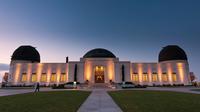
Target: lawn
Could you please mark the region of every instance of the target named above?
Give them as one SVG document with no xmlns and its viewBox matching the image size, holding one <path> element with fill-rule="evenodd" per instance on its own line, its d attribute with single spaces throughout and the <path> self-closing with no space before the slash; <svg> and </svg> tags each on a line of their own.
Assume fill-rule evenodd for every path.
<svg viewBox="0 0 200 112">
<path fill-rule="evenodd" d="M 124 112 L 200 112 L 200 95 L 195 94 L 183 93 L 174 92 L 154 91 L 130 91 L 127 90 L 123 91 L 117 91 L 109 92 L 109 93 L 114 100 L 120 107 Z"/>
<path fill-rule="evenodd" d="M 89 96 L 90 92 L 80 91 L 56 91 L 52 92 L 47 92 L 31 93 L 14 95 L 10 96 L 6 96 L 0 97 L 0 112 L 76 112 L 77 110 L 84 101 Z"/>
</svg>

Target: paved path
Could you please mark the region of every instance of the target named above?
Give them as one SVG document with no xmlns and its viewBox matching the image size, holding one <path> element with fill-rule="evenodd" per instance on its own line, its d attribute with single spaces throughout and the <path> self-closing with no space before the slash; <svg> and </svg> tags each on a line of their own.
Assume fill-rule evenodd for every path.
<svg viewBox="0 0 200 112">
<path fill-rule="evenodd" d="M 175 87 L 177 88 L 169 87 L 149 87 L 145 90 L 150 90 L 163 91 L 169 91 L 180 92 L 187 93 L 200 94 L 200 92 L 196 91 L 191 91 L 191 89 L 198 89 L 200 88 L 190 87 Z"/>
<path fill-rule="evenodd" d="M 122 111 L 112 99 L 104 89 L 94 89 L 91 94 L 81 106 L 78 111 L 79 112 L 122 112 Z"/>
<path fill-rule="evenodd" d="M 0 96 L 6 96 L 10 95 L 21 94 L 26 93 L 33 92 L 33 90 L 29 89 L 0 89 Z"/>
<path fill-rule="evenodd" d="M 146 88 L 142 88 L 126 89 L 127 90 L 149 90 L 164 91 L 169 91 L 182 92 L 187 93 L 200 94 L 200 92 L 196 91 L 191 91 L 191 89 L 200 89 L 200 88 L 190 87 L 175 87 L 177 88 L 169 87 L 150 87 Z M 34 89 L 0 89 L 0 96 L 5 96 L 18 94 L 29 93 L 34 91 Z M 45 88 L 41 88 L 41 91 L 64 91 L 62 90 L 66 91 L 64 90 L 68 91 L 68 88 L 67 90 L 65 89 L 57 89 Z M 109 91 L 123 90 L 125 89 L 105 89 Z M 82 90 L 87 91 L 91 91 L 95 89 L 79 89 Z M 69 90 L 71 90 L 70 88 Z M 96 89 L 95 91 L 97 91 Z"/>
<path fill-rule="evenodd" d="M 138 90 L 153 91 L 169 91 L 176 92 L 189 93 L 196 94 L 200 94 L 200 92 L 198 91 L 190 91 L 193 89 L 200 89 L 200 88 L 190 87 L 148 87 L 146 88 L 139 88 L 125 89 L 117 89 L 120 90 Z"/>
<path fill-rule="evenodd" d="M 32 88 L 28 89 L 0 89 L 0 96 L 6 96 L 18 94 L 21 94 L 34 92 L 34 89 L 30 89 Z M 69 91 L 65 89 L 58 89 L 44 88 L 40 88 L 40 91 L 66 91 L 64 90 Z M 69 89 L 69 90 L 73 90 L 74 89 Z"/>
</svg>

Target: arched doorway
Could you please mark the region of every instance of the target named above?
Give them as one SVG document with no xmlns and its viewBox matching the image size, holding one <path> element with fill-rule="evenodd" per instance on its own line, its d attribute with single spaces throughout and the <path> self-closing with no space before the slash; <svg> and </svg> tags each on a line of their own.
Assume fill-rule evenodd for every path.
<svg viewBox="0 0 200 112">
<path fill-rule="evenodd" d="M 102 66 L 96 66 L 95 69 L 95 83 L 104 83 L 104 67 Z"/>
</svg>

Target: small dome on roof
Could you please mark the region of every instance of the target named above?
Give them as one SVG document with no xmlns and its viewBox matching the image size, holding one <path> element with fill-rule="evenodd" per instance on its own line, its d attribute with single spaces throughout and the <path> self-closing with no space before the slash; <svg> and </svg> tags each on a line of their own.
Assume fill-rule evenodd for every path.
<svg viewBox="0 0 200 112">
<path fill-rule="evenodd" d="M 164 48 L 160 51 L 159 58 L 159 62 L 165 61 L 176 60 L 186 60 L 187 62 L 187 59 L 188 61 L 187 56 L 184 50 L 178 46 L 176 45 L 169 45 L 165 47 L 162 47 Z"/>
<path fill-rule="evenodd" d="M 116 56 L 111 52 L 105 49 L 101 48 L 97 48 L 92 50 L 91 50 L 84 55 L 83 58 L 116 58 Z"/>
<path fill-rule="evenodd" d="M 39 52 L 34 48 L 36 47 L 28 46 L 21 46 L 15 50 L 11 58 L 12 61 L 17 60 L 24 61 L 39 62 L 40 62 L 40 56 Z"/>
</svg>

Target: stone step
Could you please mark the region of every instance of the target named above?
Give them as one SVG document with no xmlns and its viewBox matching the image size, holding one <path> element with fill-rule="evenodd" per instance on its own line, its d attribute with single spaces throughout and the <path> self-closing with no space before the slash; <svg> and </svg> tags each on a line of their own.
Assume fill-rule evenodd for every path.
<svg viewBox="0 0 200 112">
<path fill-rule="evenodd" d="M 109 89 L 109 87 L 110 89 L 109 84 L 103 83 L 94 83 L 96 84 L 92 84 L 91 87 L 94 88 L 98 88 Z"/>
</svg>

